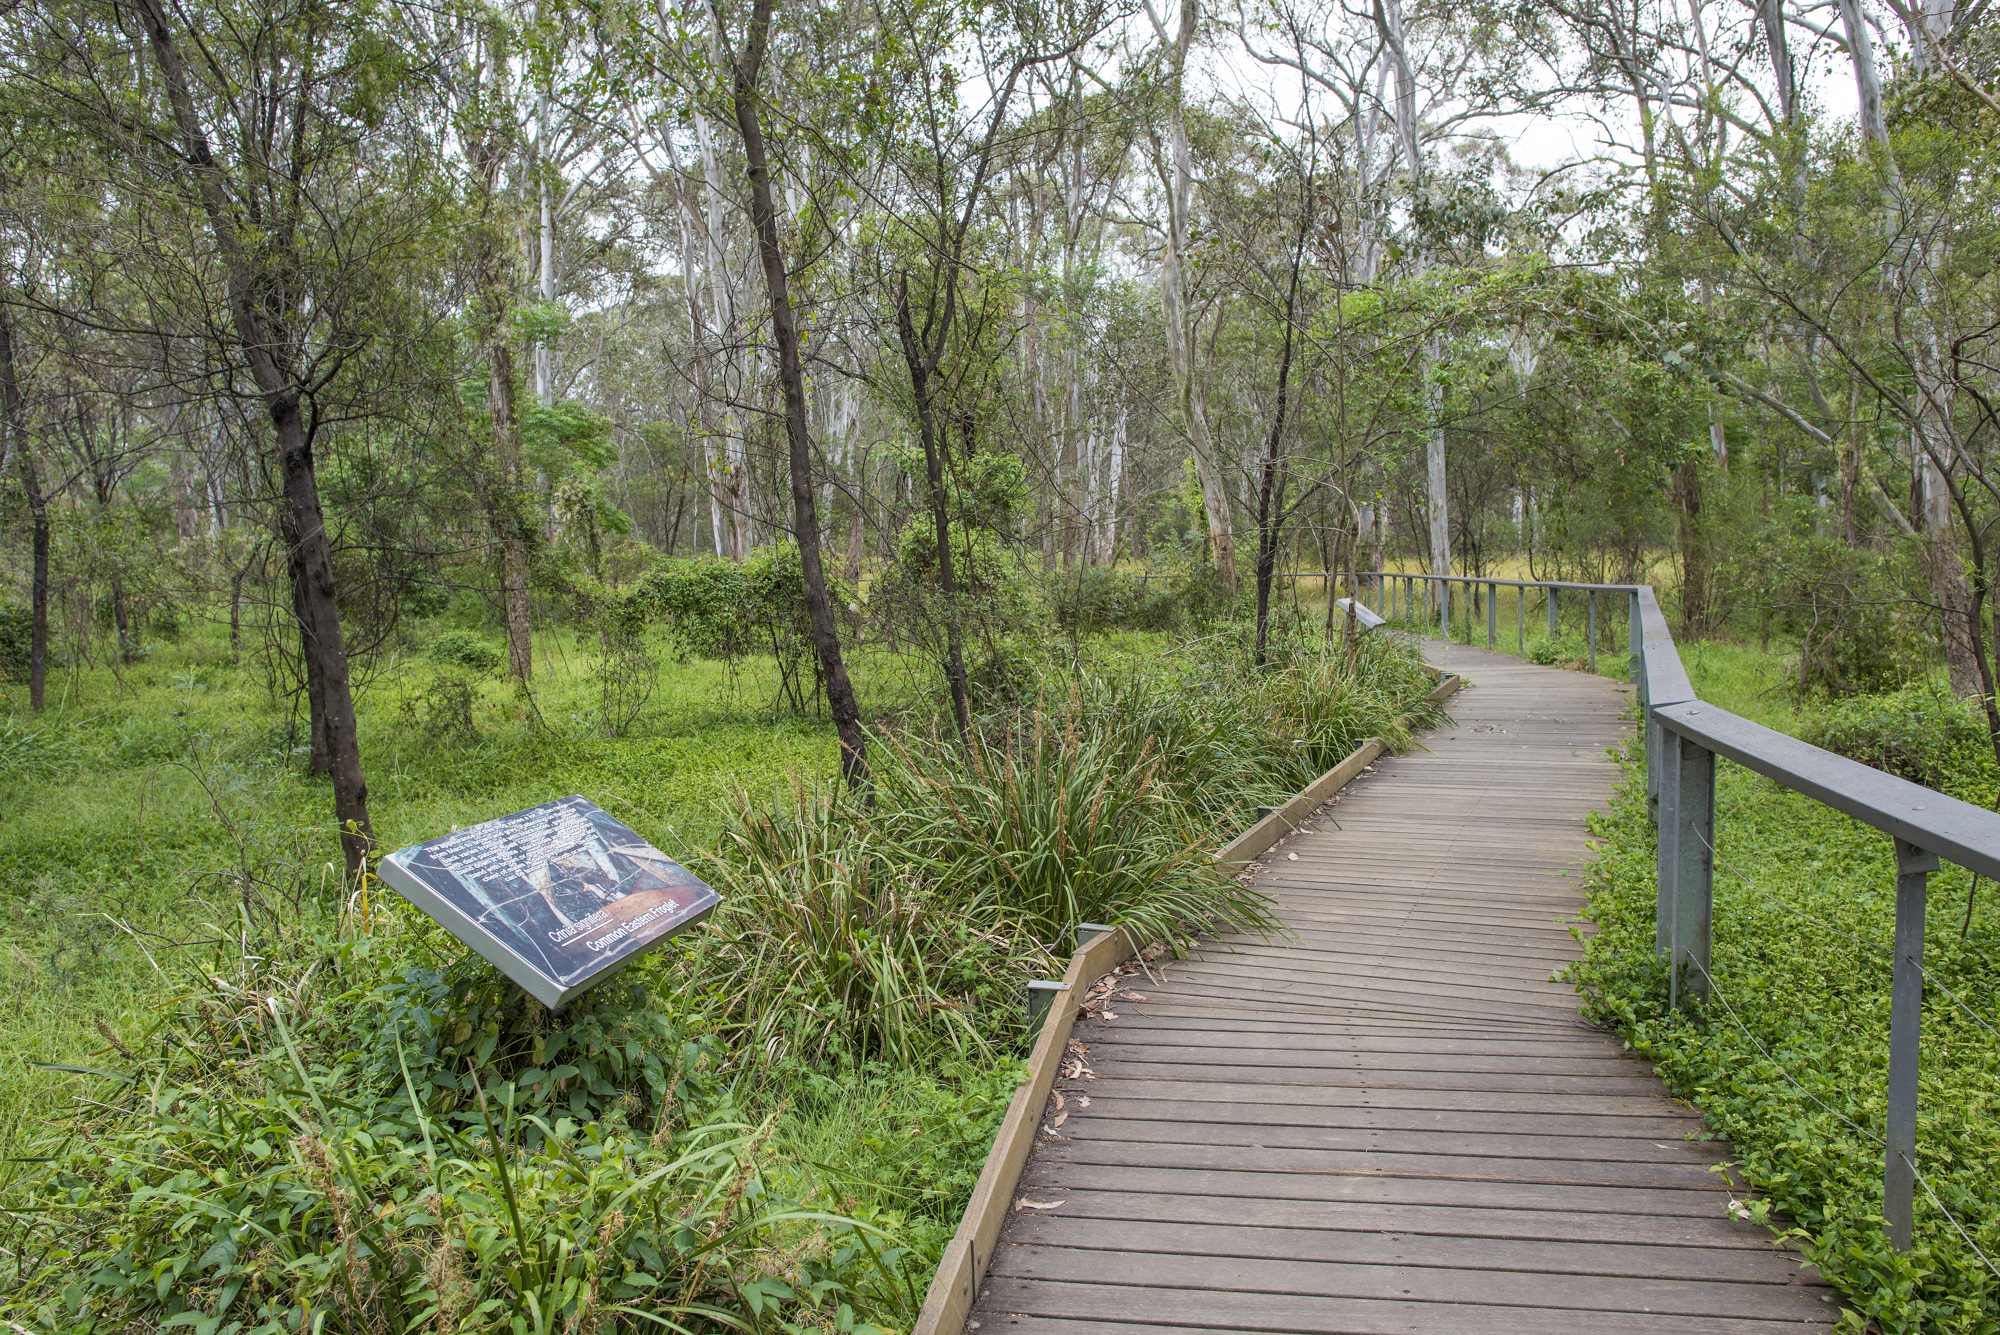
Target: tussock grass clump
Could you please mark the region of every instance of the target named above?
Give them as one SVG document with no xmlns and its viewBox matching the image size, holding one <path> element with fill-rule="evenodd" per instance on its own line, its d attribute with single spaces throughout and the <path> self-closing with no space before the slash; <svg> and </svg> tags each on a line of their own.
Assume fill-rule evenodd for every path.
<svg viewBox="0 0 2000 1335">
<path fill-rule="evenodd" d="M 1143 936 L 1182 945 L 1209 931 L 1273 932 L 1279 927 L 1262 895 L 1219 869 L 1211 855 L 1256 802 L 1289 796 L 1373 735 L 1399 746 L 1441 712 L 1426 700 L 1432 684 L 1411 647 L 1386 641 L 1363 646 L 1353 669 L 1342 651 L 1307 654 L 1258 674 L 1225 660 L 1139 666 L 1117 674 L 1084 668 L 1016 709 L 984 716 L 966 739 L 930 730 L 881 735 L 872 751 L 873 783 L 863 795 L 796 784 L 765 808 L 740 791 L 710 873 L 726 896 L 697 969 L 742 1039 L 769 1055 L 907 1062 L 927 1054 L 1000 1047 L 1020 1036 L 1019 988 L 1028 978 L 1059 974 L 1077 924 L 1133 925 Z"/>
</svg>

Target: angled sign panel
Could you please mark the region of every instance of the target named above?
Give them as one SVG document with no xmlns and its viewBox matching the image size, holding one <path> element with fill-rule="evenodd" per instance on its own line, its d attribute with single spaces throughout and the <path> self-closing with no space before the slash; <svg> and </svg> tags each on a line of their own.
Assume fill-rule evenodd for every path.
<svg viewBox="0 0 2000 1335">
<path fill-rule="evenodd" d="M 706 917 L 721 900 L 714 889 L 581 796 L 570 796 L 398 851 L 381 859 L 378 876 L 546 1005 L 557 1009 L 653 946 Z"/>
</svg>

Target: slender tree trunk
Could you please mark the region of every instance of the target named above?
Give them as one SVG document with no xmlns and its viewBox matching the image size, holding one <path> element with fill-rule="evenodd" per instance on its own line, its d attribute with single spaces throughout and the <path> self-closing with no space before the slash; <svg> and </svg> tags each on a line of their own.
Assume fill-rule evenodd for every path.
<svg viewBox="0 0 2000 1335">
<path fill-rule="evenodd" d="M 1204 505 L 1214 565 L 1231 595 L 1239 586 L 1230 497 L 1207 418 L 1203 377 L 1196 363 L 1196 318 L 1188 303 L 1186 271 L 1193 186 L 1191 158 L 1185 127 L 1184 68 L 1200 23 L 1200 0 L 1181 0 L 1179 23 L 1171 48 L 1173 85 L 1165 153 L 1154 139 L 1167 206 L 1167 237 L 1161 265 L 1161 290 L 1170 359 L 1176 381 L 1177 402 L 1188 437 Z"/>
<path fill-rule="evenodd" d="M 260 270 L 258 253 L 247 248 L 238 234 L 229 190 L 212 152 L 161 0 L 136 0 L 183 142 L 183 149 L 221 261 L 239 351 L 248 366 L 269 414 L 286 507 L 297 541 L 296 567 L 304 587 L 297 597 L 307 649 L 307 675 L 318 674 L 326 703 L 325 724 L 335 795 L 335 812 L 348 869 L 360 869 L 373 843 L 344 636 L 339 617 L 338 590 L 317 482 L 311 437 L 302 414 L 297 386 L 278 361 L 282 344 L 265 322 L 263 296 L 278 280 Z"/>
<path fill-rule="evenodd" d="M 46 496 L 26 428 L 16 366 L 11 319 L 5 306 L 0 304 L 0 420 L 0 429 L 6 432 L 20 475 L 32 523 L 31 628 L 29 691 L 31 712 L 40 713 L 44 706 L 47 667 L 51 532 Z"/>
<path fill-rule="evenodd" d="M 489 337 L 487 401 L 494 435 L 494 477 L 489 498 L 492 519 L 499 541 L 503 606 L 508 635 L 510 670 L 523 687 L 531 682 L 533 672 L 528 540 L 524 531 L 526 524 L 516 509 L 525 503 L 521 493 L 520 432 L 512 350 L 503 332 L 496 328 Z"/>
<path fill-rule="evenodd" d="M 951 548 L 948 500 L 944 484 L 942 439 L 930 390 L 931 369 L 915 329 L 905 275 L 897 289 L 897 314 L 900 337 L 911 382 L 921 441 L 925 452 L 927 494 L 933 522 L 946 636 L 946 676 L 953 704 L 954 720 L 963 740 L 970 735 L 969 687 L 963 656 L 963 634 L 960 626 L 954 555 Z M 1065 567 L 1069 562 L 1073 517 L 1064 515 Z M 935 331 L 941 343 L 947 330 Z"/>
<path fill-rule="evenodd" d="M 757 104 L 756 85 L 769 34 L 772 0 L 755 0 L 747 51 L 734 64 L 733 110 L 745 150 L 752 218 L 771 307 L 773 337 L 777 346 L 786 425 L 793 518 L 811 630 L 840 747 L 842 772 L 850 786 L 859 787 L 867 782 L 866 748 L 855 693 L 846 669 L 822 568 L 820 527 L 814 503 L 805 383 Z"/>
<path fill-rule="evenodd" d="M 1678 465 L 1672 474 L 1672 492 L 1677 512 L 1682 569 L 1681 588 L 1682 636 L 1690 640 L 1700 639 L 1708 630 L 1710 597 L 1710 560 L 1706 529 L 1702 517 L 1702 489 L 1699 465 L 1689 460 Z"/>
<path fill-rule="evenodd" d="M 1304 244 L 1313 222 L 1313 207 L 1308 193 L 1292 264 L 1285 307 L 1285 326 L 1278 373 L 1273 418 L 1260 473 L 1258 503 L 1259 546 L 1257 551 L 1255 662 L 1260 667 L 1266 661 L 1269 604 L 1284 515 L 1287 470 L 1282 441 L 1289 403 L 1289 375 L 1293 358 L 1295 325 Z M 1331 578 L 1327 592 L 1330 603 L 1333 596 Z"/>
<path fill-rule="evenodd" d="M 314 774 L 331 775 L 333 767 L 326 724 L 327 702 L 323 679 L 313 667 L 314 646 L 311 630 L 311 612 L 306 599 L 310 578 L 303 562 L 303 548 L 294 519 L 288 508 L 280 516 L 280 533 L 286 549 L 294 619 L 301 632 L 301 660 L 308 706 L 309 744 L 308 771 Z"/>
</svg>

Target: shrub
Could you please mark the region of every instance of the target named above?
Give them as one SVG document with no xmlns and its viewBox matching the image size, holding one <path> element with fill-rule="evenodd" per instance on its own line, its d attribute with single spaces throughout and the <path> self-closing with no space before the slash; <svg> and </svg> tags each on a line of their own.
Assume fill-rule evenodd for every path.
<svg viewBox="0 0 2000 1335">
<path fill-rule="evenodd" d="M 1151 578 L 1104 567 L 1083 567 L 1046 576 L 1042 585 L 1057 626 L 1072 637 L 1114 630 L 1164 631 L 1173 627 L 1182 616 L 1177 577 Z"/>
<path fill-rule="evenodd" d="M 753 653 L 768 652 L 780 674 L 779 701 L 802 713 L 823 691 L 812 641 L 802 570 L 796 544 L 787 542 L 760 548 L 739 565 L 713 558 L 663 558 L 622 599 L 615 617 L 629 632 L 653 618 L 664 619 L 683 652 L 734 664 Z M 829 575 L 826 594 L 835 607 L 845 606 L 854 596 L 849 588 Z"/>
<path fill-rule="evenodd" d="M 1591 655 L 1589 642 L 1583 634 L 1566 630 L 1554 636 L 1544 634 L 1529 639 L 1526 647 L 1525 662 L 1547 666 L 1556 666 L 1574 670 L 1588 670 Z"/>
<path fill-rule="evenodd" d="M 1805 717 L 1799 734 L 1803 740 L 1892 774 L 1977 802 L 1988 801 L 2000 776 L 1983 711 L 1976 703 L 1955 698 L 1942 683 L 1933 679 L 1889 694 L 1858 696 L 1825 704 Z"/>
<path fill-rule="evenodd" d="M 423 651 L 426 658 L 438 664 L 461 668 L 476 674 L 493 673 L 506 663 L 506 656 L 475 631 L 460 629 L 444 631 L 432 638 Z"/>
<path fill-rule="evenodd" d="M 427 745 L 442 747 L 469 745 L 478 742 L 480 735 L 472 710 L 479 699 L 479 687 L 473 679 L 457 671 L 444 670 L 436 673 L 423 690 L 404 697 L 400 705 L 406 730 Z"/>
<path fill-rule="evenodd" d="M 1017 560 L 991 532 L 954 523 L 949 531 L 956 589 L 955 608 L 947 609 L 941 589 L 935 527 L 928 518 L 919 514 L 898 539 L 897 559 L 870 584 L 868 606 L 876 621 L 894 642 L 907 642 L 932 661 L 941 665 L 946 658 L 948 609 L 955 613 L 967 646 L 1031 635 L 1040 625 L 1040 610 L 1031 582 Z"/>
<path fill-rule="evenodd" d="M 621 631 L 607 631 L 592 676 L 598 689 L 599 717 L 601 729 L 607 737 L 620 737 L 629 731 L 653 693 L 658 681 L 658 666 L 646 646 L 643 635 Z"/>
</svg>

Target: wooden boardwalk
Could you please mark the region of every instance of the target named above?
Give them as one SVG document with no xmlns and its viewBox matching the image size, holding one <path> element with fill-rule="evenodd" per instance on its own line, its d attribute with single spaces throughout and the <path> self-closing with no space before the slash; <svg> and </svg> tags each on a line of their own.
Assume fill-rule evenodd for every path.
<svg viewBox="0 0 2000 1335">
<path fill-rule="evenodd" d="M 1150 978 L 1129 974 L 1073 1037 L 1076 1077 L 1060 1079 L 968 1328 L 1025 1335 L 1147 1331 L 1422 1332 L 1426 1335 L 1739 1335 L 1832 1326 L 1836 1298 L 1762 1229 L 1730 1219 L 1721 1145 L 1688 1139 L 1702 1123 L 1616 1040 L 1581 1020 L 1572 988 L 1549 977 L 1579 951 L 1564 922 L 1580 908 L 1586 813 L 1605 804 L 1619 771 L 1603 752 L 1629 736 L 1624 685 L 1453 645 L 1449 663 L 1475 684 L 1449 702 L 1457 726 L 1424 737 L 1428 750 L 1385 760 L 1296 837 L 1261 858 L 1258 881 L 1280 904 L 1295 940 L 1229 939 Z"/>
</svg>

